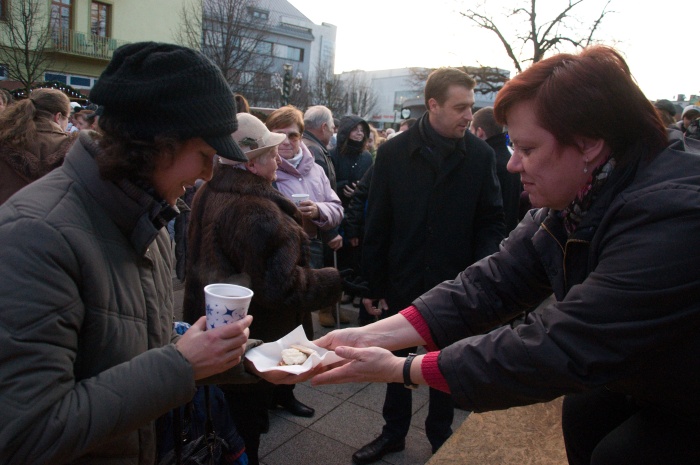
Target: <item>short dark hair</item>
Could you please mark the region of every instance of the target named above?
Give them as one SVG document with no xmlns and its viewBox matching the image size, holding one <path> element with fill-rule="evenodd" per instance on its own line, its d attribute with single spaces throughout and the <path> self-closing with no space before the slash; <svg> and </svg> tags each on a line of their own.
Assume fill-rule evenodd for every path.
<svg viewBox="0 0 700 465">
<path fill-rule="evenodd" d="M 99 125 L 101 134 L 98 138 L 98 143 L 102 150 L 95 158 L 101 175 L 104 179 L 115 182 L 125 179 L 150 184 L 150 180 L 154 172 L 157 161 L 162 158 L 168 158 L 173 159 L 177 150 L 184 141 L 177 137 L 175 133 L 163 133 L 155 136 L 153 140 L 148 141 L 133 139 L 129 133 L 129 127 L 124 125 L 123 119 L 109 115 L 102 115 L 99 120 Z"/>
<path fill-rule="evenodd" d="M 473 118 L 471 124 L 475 129 L 481 128 L 486 135 L 486 139 L 504 132 L 504 127 L 496 121 L 493 107 L 484 107 L 473 114 Z"/>
<path fill-rule="evenodd" d="M 424 91 L 426 108 L 429 108 L 429 99 L 435 99 L 441 106 L 446 100 L 448 91 L 450 86 L 455 85 L 464 87 L 470 90 L 474 89 L 476 85 L 476 81 L 465 72 L 456 68 L 443 67 L 437 69 L 430 73 L 426 82 Z"/>
</svg>

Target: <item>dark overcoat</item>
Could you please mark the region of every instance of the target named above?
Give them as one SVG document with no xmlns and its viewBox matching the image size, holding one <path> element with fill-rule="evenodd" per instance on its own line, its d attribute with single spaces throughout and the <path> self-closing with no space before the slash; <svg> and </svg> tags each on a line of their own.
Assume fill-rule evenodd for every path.
<svg viewBox="0 0 700 465">
<path fill-rule="evenodd" d="M 486 143 L 467 131 L 455 150 L 440 162 L 427 146 L 420 121 L 407 130 L 379 146 L 369 193 L 362 263 L 363 274 L 369 279 L 371 297 L 388 299 L 392 313 L 410 304 L 412 300 L 441 282 L 454 277 L 472 263 L 496 251 L 504 235 L 502 199 L 496 173 L 494 152 Z"/>
</svg>

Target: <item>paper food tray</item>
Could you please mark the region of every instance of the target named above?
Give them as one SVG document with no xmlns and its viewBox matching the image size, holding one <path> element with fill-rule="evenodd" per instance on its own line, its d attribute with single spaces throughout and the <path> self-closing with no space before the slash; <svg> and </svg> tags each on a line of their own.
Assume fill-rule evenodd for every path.
<svg viewBox="0 0 700 465">
<path fill-rule="evenodd" d="M 306 372 L 320 364 L 327 365 L 343 360 L 332 351 L 317 346 L 308 340 L 301 325 L 291 332 L 277 341 L 266 343 L 252 349 L 245 354 L 245 357 L 252 362 L 258 371 L 263 372 L 274 370 L 284 371 L 293 374 L 300 374 Z M 314 349 L 316 353 L 309 356 L 303 365 L 278 366 L 281 359 L 281 350 L 289 348 L 291 344 L 297 344 Z"/>
</svg>

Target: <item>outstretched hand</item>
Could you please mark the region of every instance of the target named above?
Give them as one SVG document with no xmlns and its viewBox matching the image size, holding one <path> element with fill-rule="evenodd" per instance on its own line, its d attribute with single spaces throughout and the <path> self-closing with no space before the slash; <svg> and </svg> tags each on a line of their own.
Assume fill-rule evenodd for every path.
<svg viewBox="0 0 700 465">
<path fill-rule="evenodd" d="M 390 351 L 378 347 L 358 348 L 340 346 L 335 349 L 336 354 L 348 360 L 341 365 L 335 365 L 329 370 L 316 376 L 312 380 L 312 385 L 336 384 L 352 382 L 402 382 L 403 359 L 395 356 Z"/>
<path fill-rule="evenodd" d="M 330 332 L 313 342 L 317 346 L 325 348 L 329 350 L 336 350 L 334 349 L 341 346 L 360 347 L 368 347 L 372 345 L 370 341 L 368 341 L 365 332 L 360 328 L 347 328 L 340 330 L 335 330 Z"/>
</svg>

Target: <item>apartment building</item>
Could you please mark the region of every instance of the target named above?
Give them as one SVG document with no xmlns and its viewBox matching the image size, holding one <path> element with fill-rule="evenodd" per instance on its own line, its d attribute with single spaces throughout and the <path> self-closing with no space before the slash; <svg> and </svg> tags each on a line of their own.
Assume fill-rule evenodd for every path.
<svg viewBox="0 0 700 465">
<path fill-rule="evenodd" d="M 65 83 L 86 95 L 111 58 L 114 50 L 125 43 L 141 41 L 175 42 L 175 36 L 181 20 L 183 7 L 200 4 L 197 0 L 50 0 L 44 2 L 34 0 L 27 3 L 37 5 L 36 17 L 42 20 L 51 36 L 44 53 L 49 57 L 49 65 L 44 74 L 43 80 Z M 0 0 L 0 28 L 17 6 L 12 0 Z M 12 64 L 0 62 L 0 78 L 7 78 L 7 67 Z M 19 86 L 6 80 L 0 85 L 11 89 Z M 4 45 L 9 45 L 5 35 L 0 35 L 5 41 Z"/>
</svg>

